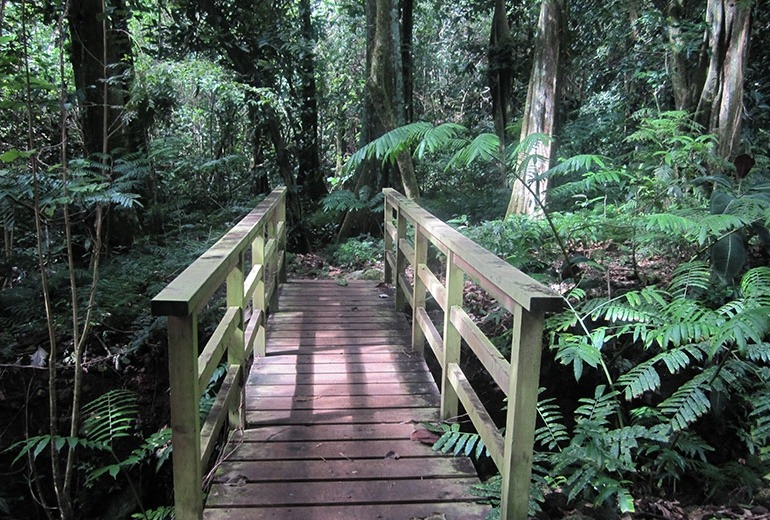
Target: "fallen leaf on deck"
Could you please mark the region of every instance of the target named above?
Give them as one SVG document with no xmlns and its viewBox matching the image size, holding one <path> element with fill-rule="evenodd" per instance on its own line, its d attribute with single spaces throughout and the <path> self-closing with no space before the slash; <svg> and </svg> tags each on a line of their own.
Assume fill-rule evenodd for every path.
<svg viewBox="0 0 770 520">
<path fill-rule="evenodd" d="M 392 459 L 397 460 L 401 457 L 400 456 L 397 452 L 391 450 L 387 452 L 384 458 L 388 458 Z"/>
<path fill-rule="evenodd" d="M 439 438 L 436 434 L 426 429 L 417 429 L 412 432 L 410 437 L 412 441 L 417 441 L 426 444 L 431 445 L 435 443 Z"/>
</svg>

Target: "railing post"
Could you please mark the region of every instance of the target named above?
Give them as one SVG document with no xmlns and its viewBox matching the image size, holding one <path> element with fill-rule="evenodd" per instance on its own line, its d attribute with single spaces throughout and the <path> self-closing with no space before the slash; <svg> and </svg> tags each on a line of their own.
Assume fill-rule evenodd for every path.
<svg viewBox="0 0 770 520">
<path fill-rule="evenodd" d="M 254 342 L 254 357 L 264 357 L 266 354 L 266 344 L 264 330 L 267 309 L 265 293 L 266 285 L 265 279 L 266 275 L 264 252 L 265 244 L 265 233 L 264 228 L 260 228 L 259 232 L 254 239 L 251 246 L 252 266 L 261 265 L 261 272 L 255 290 L 252 297 L 252 312 L 261 312 L 261 317 L 259 322 L 255 324 L 255 329 L 254 333 L 258 334 Z"/>
<path fill-rule="evenodd" d="M 280 269 L 278 277 L 279 283 L 285 283 L 287 280 L 287 269 L 285 260 L 286 238 L 286 199 L 284 195 L 275 210 L 276 225 L 283 224 L 280 228 L 280 236 L 277 237 L 277 251 L 280 256 Z"/>
<path fill-rule="evenodd" d="M 448 377 L 450 364 L 460 364 L 461 338 L 460 334 L 451 322 L 450 317 L 452 307 L 462 305 L 464 278 L 464 273 L 455 263 L 454 259 L 455 253 L 450 250 L 447 254 L 446 287 L 446 299 L 444 307 L 443 348 L 441 391 L 441 419 L 444 420 L 458 416 L 458 397 Z"/>
<path fill-rule="evenodd" d="M 244 333 L 245 329 L 244 318 L 244 287 L 245 251 L 241 251 L 239 255 L 237 264 L 227 276 L 226 285 L 226 303 L 228 307 L 239 307 L 237 325 L 228 339 L 227 348 L 227 362 L 229 366 L 242 366 L 245 358 L 245 350 Z M 245 400 L 243 379 L 243 371 L 238 381 L 240 397 L 237 402 L 232 403 L 228 412 L 229 424 L 232 429 L 243 428 L 244 421 L 242 404 Z"/>
<path fill-rule="evenodd" d="M 419 225 L 415 224 L 414 253 L 414 258 L 412 264 L 414 272 L 413 288 L 412 329 L 412 349 L 420 354 L 424 353 L 425 336 L 418 320 L 418 309 L 425 307 L 426 297 L 426 288 L 424 283 L 418 274 L 420 266 L 427 263 L 427 255 L 428 241 L 422 229 Z"/>
<path fill-rule="evenodd" d="M 384 199 L 384 249 L 385 253 L 384 270 L 384 281 L 395 286 L 396 282 L 393 271 L 393 268 L 388 260 L 388 253 L 393 253 L 393 238 L 389 231 L 389 225 L 393 218 L 393 208 L 390 203 L 388 190 L 387 187 L 384 191 L 385 194 Z"/>
<path fill-rule="evenodd" d="M 400 246 L 401 240 L 406 238 L 406 220 L 399 204 L 397 211 L 397 223 L 396 252 L 396 263 L 394 277 L 394 284 L 396 289 L 395 294 L 395 306 L 397 311 L 402 312 L 406 305 L 406 297 L 404 293 L 404 289 L 401 284 L 401 280 L 405 273 L 406 263 L 406 258 Z"/>
<path fill-rule="evenodd" d="M 203 506 L 201 485 L 202 481 L 199 408 L 200 392 L 198 380 L 198 359 L 197 316 L 193 314 L 188 316 L 168 316 L 169 369 L 173 458 L 173 469 L 175 516 L 179 520 L 201 520 Z"/>
<path fill-rule="evenodd" d="M 511 369 L 504 449 L 504 464 L 501 470 L 502 477 L 501 520 L 526 520 L 528 511 L 534 437 L 541 357 L 544 316 L 543 312 L 528 312 L 517 305 L 513 314 L 513 330 L 511 356 Z"/>
</svg>

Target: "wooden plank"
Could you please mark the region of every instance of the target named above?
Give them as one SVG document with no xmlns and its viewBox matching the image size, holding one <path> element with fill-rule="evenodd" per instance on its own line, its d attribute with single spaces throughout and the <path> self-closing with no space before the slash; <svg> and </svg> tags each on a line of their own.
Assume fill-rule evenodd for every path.
<svg viewBox="0 0 770 520">
<path fill-rule="evenodd" d="M 227 460 L 294 460 L 298 459 L 314 460 L 384 459 L 389 458 L 401 459 L 410 457 L 441 456 L 452 457 L 433 452 L 430 447 L 409 439 L 390 439 L 386 440 L 351 440 L 266 442 L 240 443 L 229 456 Z"/>
<path fill-rule="evenodd" d="M 408 352 L 409 346 L 405 344 L 401 345 L 386 341 L 379 341 L 375 342 L 355 345 L 337 345 L 316 346 L 304 344 L 300 346 L 296 340 L 292 340 L 281 342 L 273 342 L 267 357 L 292 354 L 299 355 L 306 355 L 316 351 L 318 356 L 333 355 L 337 355 L 344 352 L 348 352 L 353 356 L 369 353 L 393 353 Z"/>
<path fill-rule="evenodd" d="M 450 319 L 468 345 L 487 370 L 499 387 L 508 396 L 510 376 L 510 363 L 475 324 L 464 310 L 458 307 L 452 307 L 450 314 Z"/>
<path fill-rule="evenodd" d="M 352 520 L 356 519 L 367 520 L 403 520 L 427 518 L 444 518 L 448 520 L 461 520 L 483 519 L 491 509 L 491 506 L 467 502 L 448 503 L 444 502 L 426 502 L 416 504 L 399 504 L 333 505 L 279 507 L 263 508 L 217 508 L 207 509 L 204 513 L 205 520 L 253 520 L 257 518 L 261 520 L 285 520 L 289 519 L 304 520 Z"/>
<path fill-rule="evenodd" d="M 213 485 L 208 497 L 208 503 L 212 505 L 257 506 L 339 504 L 402 503 L 419 503 L 425 501 L 465 501 L 474 499 L 468 490 L 479 480 L 472 478 L 455 478 L 453 479 L 426 479 L 355 481 L 303 482 L 301 486 L 290 486 L 286 483 L 247 483 L 241 486 Z"/>
<path fill-rule="evenodd" d="M 347 362 L 343 364 L 270 364 L 260 363 L 251 369 L 254 374 L 287 374 L 339 374 L 346 375 L 366 373 L 390 372 L 400 374 L 411 372 L 426 372 L 427 368 L 413 362 L 370 363 L 362 362 Z M 350 381 L 350 378 L 340 378 L 340 382 Z M 266 361 L 271 358 L 262 358 Z M 396 376 L 393 380 L 399 380 Z"/>
<path fill-rule="evenodd" d="M 270 482 L 328 480 L 361 480 L 423 478 L 438 478 L 450 475 L 472 478 L 476 476 L 476 471 L 469 459 L 462 457 L 453 457 L 449 458 L 428 456 L 408 459 L 374 459 L 350 460 L 346 459 L 290 462 L 284 461 L 260 461 L 258 465 L 245 461 L 224 461 L 217 469 L 214 483 L 231 483 L 234 478 L 245 479 L 249 482 Z"/>
<path fill-rule="evenodd" d="M 327 338 L 301 337 L 268 339 L 268 349 L 279 347 L 312 348 L 316 347 L 325 348 L 349 347 L 364 346 L 389 346 L 393 348 L 398 348 L 411 347 L 409 339 L 405 337 L 368 337 L 349 337 Z"/>
<path fill-rule="evenodd" d="M 381 352 L 352 352 L 339 349 L 335 349 L 327 352 L 320 352 L 315 355 L 308 351 L 301 353 L 284 354 L 274 353 L 267 357 L 259 365 L 268 364 L 272 365 L 281 364 L 343 364 L 354 360 L 367 363 L 413 363 L 420 360 L 415 353 L 403 349 L 399 350 L 392 350 Z"/>
<path fill-rule="evenodd" d="M 439 420 L 438 410 L 434 407 L 427 408 L 387 409 L 351 410 L 294 410 L 272 411 L 246 411 L 246 420 L 248 427 L 257 427 L 267 425 L 290 424 L 337 424 L 356 423 L 360 424 L 373 423 L 413 423 L 434 422 Z"/>
<path fill-rule="evenodd" d="M 517 304 L 528 310 L 543 312 L 562 310 L 563 304 L 562 297 L 547 287 L 528 276 L 463 235 L 421 207 L 416 202 L 407 199 L 393 190 L 386 193 L 394 199 L 400 215 L 404 215 L 417 226 L 424 230 L 428 238 L 440 248 L 448 249 L 456 255 L 454 263 L 475 280 L 507 309 L 512 312 Z"/>
<path fill-rule="evenodd" d="M 198 358 L 198 368 L 199 388 L 204 389 L 222 358 L 226 347 L 226 338 L 230 335 L 237 325 L 240 318 L 240 309 L 237 307 L 229 307 L 221 320 Z"/>
<path fill-rule="evenodd" d="M 419 264 L 417 270 L 417 275 L 437 303 L 441 306 L 442 310 L 445 310 L 444 306 L 446 299 L 446 290 L 444 286 L 433 273 L 425 264 Z"/>
<path fill-rule="evenodd" d="M 236 442 L 303 441 L 367 440 L 410 439 L 413 432 L 421 426 L 410 423 L 360 424 L 333 424 L 281 426 L 270 426 L 245 430 L 237 437 Z"/>
<path fill-rule="evenodd" d="M 436 358 L 440 363 L 443 358 L 443 340 L 424 308 L 417 308 L 415 311 L 416 323 L 422 331 L 424 337 L 427 341 L 433 352 Z"/>
<path fill-rule="evenodd" d="M 483 441 L 489 452 L 490 456 L 498 468 L 503 467 L 504 449 L 504 439 L 497 429 L 492 419 L 483 404 L 458 365 L 453 363 L 448 368 L 449 379 L 456 391 L 458 396 L 473 424 Z"/>
<path fill-rule="evenodd" d="M 248 385 L 258 385 L 299 384 L 345 384 L 350 383 L 367 384 L 378 383 L 417 382 L 428 383 L 433 382 L 433 378 L 429 371 L 418 371 L 398 374 L 393 372 L 362 372 L 347 381 L 341 382 L 338 374 L 298 373 L 268 374 L 251 371 L 248 381 Z"/>
<path fill-rule="evenodd" d="M 387 383 L 349 383 L 341 384 L 337 383 L 317 384 L 279 384 L 267 386 L 246 385 L 246 398 L 250 399 L 255 397 L 274 396 L 312 396 L 321 394 L 329 396 L 342 395 L 371 395 L 375 396 L 394 395 L 405 395 L 436 394 L 438 390 L 433 382 L 424 383 L 420 382 L 391 382 Z"/>
<path fill-rule="evenodd" d="M 377 409 L 400 408 L 420 408 L 438 405 L 437 396 L 426 394 L 412 396 L 408 395 L 378 396 L 327 396 L 323 395 L 305 396 L 294 396 L 286 397 L 280 396 L 254 397 L 247 402 L 245 407 L 246 411 L 255 410 L 301 410 L 354 409 Z"/>
<path fill-rule="evenodd" d="M 238 365 L 236 366 L 230 366 L 224 380 L 206 419 L 201 429 L 201 464 L 204 468 L 209 460 L 213 452 L 214 446 L 221 431 L 228 410 L 232 405 L 234 400 L 241 395 L 239 393 L 240 388 L 238 384 L 242 367 Z"/>
</svg>

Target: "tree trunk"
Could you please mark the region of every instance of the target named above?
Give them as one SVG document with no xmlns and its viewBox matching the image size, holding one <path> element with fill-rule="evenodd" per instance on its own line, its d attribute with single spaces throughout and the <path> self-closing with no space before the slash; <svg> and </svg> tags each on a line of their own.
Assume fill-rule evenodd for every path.
<svg viewBox="0 0 770 520">
<path fill-rule="evenodd" d="M 530 78 L 521 133 L 521 141 L 533 134 L 544 134 L 552 138 L 555 129 L 558 94 L 561 41 L 564 28 L 564 0 L 542 0 L 532 70 Z M 523 154 L 516 168 L 518 178 L 514 180 L 511 197 L 506 215 L 517 214 L 534 214 L 545 201 L 547 185 L 547 179 L 534 180 L 536 176 L 543 173 L 550 167 L 553 149 L 553 140 L 547 142 L 539 141 L 530 153 Z"/>
<path fill-rule="evenodd" d="M 513 49 L 514 43 L 509 26 L 505 4 L 505 0 L 496 0 L 493 17 L 488 50 L 488 75 L 489 85 L 492 96 L 492 107 L 495 130 L 501 142 L 501 147 L 505 147 L 505 131 L 509 121 L 509 107 L 511 99 L 513 75 Z"/>
<path fill-rule="evenodd" d="M 392 130 L 398 126 L 398 119 L 395 103 L 395 81 L 400 81 L 395 75 L 393 37 L 391 29 L 391 13 L 393 9 L 392 0 L 376 0 L 374 31 L 374 39 L 371 64 L 366 84 L 375 114 L 385 132 Z M 396 160 L 406 196 L 413 199 L 419 198 L 419 190 L 411 155 L 406 152 L 399 154 Z"/>
<path fill-rule="evenodd" d="M 718 154 L 727 159 L 733 155 L 740 142 L 740 137 L 744 75 L 749 42 L 751 5 L 747 3 L 733 0 L 709 0 L 707 11 L 708 34 L 710 51 L 710 60 L 706 77 L 696 110 L 696 120 L 718 137 Z"/>
<path fill-rule="evenodd" d="M 323 173 L 321 169 L 318 144 L 318 116 L 317 97 L 315 77 L 315 56 L 313 50 L 315 39 L 311 19 L 311 9 L 310 0 L 300 0 L 300 15 L 303 37 L 306 48 L 302 52 L 299 68 L 302 98 L 300 120 L 301 125 L 300 148 L 298 154 L 298 160 L 299 164 L 297 184 L 301 186 L 304 195 L 312 200 L 317 200 L 327 193 Z"/>
<path fill-rule="evenodd" d="M 133 69 L 130 38 L 127 23 L 128 8 L 123 0 L 104 0 L 109 14 L 103 15 L 103 0 L 71 0 L 68 18 L 71 39 L 70 54 L 78 96 L 81 101 L 81 123 L 86 154 L 105 152 L 103 144 L 107 143 L 106 152 L 110 153 L 119 148 L 125 151 L 134 151 L 141 147 L 144 133 L 133 125 L 125 125 L 121 119 L 121 115 L 128 98 Z M 106 36 L 103 31 L 103 17 L 106 16 Z M 104 88 L 105 82 L 109 82 L 109 88 Z"/>
<path fill-rule="evenodd" d="M 684 14 L 684 0 L 672 0 L 665 8 L 667 23 L 666 30 L 669 46 L 666 63 L 667 71 L 671 82 L 676 110 L 690 111 L 694 109 L 700 87 L 703 81 L 703 74 L 705 67 L 705 52 L 698 53 L 698 60 L 694 64 L 690 56 L 689 46 L 682 29 Z"/>
<path fill-rule="evenodd" d="M 397 127 L 404 119 L 404 115 L 398 116 L 399 105 L 396 85 L 403 80 L 396 72 L 400 69 L 395 62 L 401 58 L 402 47 L 395 44 L 393 29 L 393 20 L 394 6 L 393 0 L 368 0 L 366 5 L 367 21 L 367 77 L 365 93 L 365 126 L 363 140 L 368 142 Z M 403 152 L 395 159 L 406 196 L 414 199 L 419 198 L 419 190 L 411 155 Z M 379 166 L 376 161 L 364 161 L 359 168 L 354 193 L 358 194 L 362 188 L 369 186 L 373 193 L 383 186 L 382 180 L 388 171 L 381 171 L 381 177 L 377 175 Z M 348 237 L 357 231 L 367 228 L 366 215 L 359 211 L 348 211 L 343 219 L 337 237 L 338 241 Z"/>
<path fill-rule="evenodd" d="M 413 56 L 412 51 L 413 29 L 413 0 L 400 0 L 401 24 L 401 56 L 403 80 L 403 100 L 406 124 L 414 121 L 413 91 Z"/>
</svg>

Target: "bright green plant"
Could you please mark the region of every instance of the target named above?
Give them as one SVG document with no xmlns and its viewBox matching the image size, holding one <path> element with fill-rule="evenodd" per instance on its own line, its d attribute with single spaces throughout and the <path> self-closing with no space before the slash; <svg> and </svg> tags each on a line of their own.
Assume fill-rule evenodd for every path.
<svg viewBox="0 0 770 520">
<path fill-rule="evenodd" d="M 352 238 L 337 246 L 332 254 L 332 258 L 336 264 L 346 267 L 362 268 L 375 262 L 382 259 L 383 253 L 383 243 L 381 239 L 375 239 L 367 235 L 363 235 L 356 238 Z"/>
<path fill-rule="evenodd" d="M 732 425 L 736 448 L 758 464 L 744 466 L 744 482 L 755 481 L 769 467 L 763 447 L 767 440 L 767 422 L 759 419 L 761 411 L 768 408 L 768 345 L 765 340 L 770 330 L 770 267 L 753 268 L 743 276 L 738 297 L 712 308 L 708 292 L 712 289 L 710 268 L 702 263 L 682 264 L 665 290 L 651 286 L 610 299 L 602 298 L 586 300 L 548 321 L 554 340 L 552 346 L 556 359 L 573 367 L 575 378 L 580 379 L 588 369 L 599 369 L 605 381 L 589 404 L 585 399 L 575 411 L 575 428 L 569 437 L 560 425 L 560 414 L 550 403 L 540 414 L 546 426 L 538 430 L 538 441 L 546 448 L 560 450 L 552 459 L 554 472 L 565 476 L 571 499 L 589 490 L 597 501 L 614 495 L 621 510 L 629 505 L 629 487 L 622 483 L 635 474 L 657 484 L 677 482 L 686 475 L 698 475 L 709 489 L 730 484 L 710 479 L 715 469 L 708 456 L 714 449 L 699 435 L 702 428 L 729 415 L 742 417 Z M 592 469 L 588 461 L 614 461 L 601 472 L 601 464 Z M 591 413 L 601 412 L 598 416 L 586 414 L 590 403 Z M 611 486 L 603 490 L 595 483 Z"/>
</svg>

